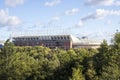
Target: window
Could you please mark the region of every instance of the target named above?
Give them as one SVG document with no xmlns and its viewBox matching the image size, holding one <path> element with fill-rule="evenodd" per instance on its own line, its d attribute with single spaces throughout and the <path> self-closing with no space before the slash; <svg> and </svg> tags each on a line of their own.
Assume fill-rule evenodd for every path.
<svg viewBox="0 0 120 80">
<path fill-rule="evenodd" d="M 58 35 L 58 40 L 60 40 L 60 37 Z"/>
<path fill-rule="evenodd" d="M 64 40 L 66 40 L 66 36 L 64 36 Z"/>
<path fill-rule="evenodd" d="M 70 38 L 68 35 L 67 37 L 68 41 Z"/>
<path fill-rule="evenodd" d="M 61 35 L 61 40 L 63 40 L 63 37 Z"/>
<path fill-rule="evenodd" d="M 56 40 L 56 37 L 54 37 L 54 40 Z"/>
<path fill-rule="evenodd" d="M 38 40 L 38 37 L 35 39 Z"/>
<path fill-rule="evenodd" d="M 52 40 L 55 38 L 51 37 L 51 41 Z"/>
</svg>

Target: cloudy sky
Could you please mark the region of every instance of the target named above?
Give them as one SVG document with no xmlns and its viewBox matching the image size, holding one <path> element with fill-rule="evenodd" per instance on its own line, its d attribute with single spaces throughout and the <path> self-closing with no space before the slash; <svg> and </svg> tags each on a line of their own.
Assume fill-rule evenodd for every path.
<svg viewBox="0 0 120 80">
<path fill-rule="evenodd" d="M 97 39 L 110 39 L 112 35 L 117 31 L 115 30 L 120 30 L 120 0 L 0 0 L 0 40 L 4 40 L 8 38 L 12 35 L 23 34 L 21 35 L 30 34 L 36 34 L 34 33 L 41 34 L 50 34 L 63 33 L 67 33 L 75 35 L 80 37 L 83 36 L 88 36 L 88 38 Z"/>
</svg>

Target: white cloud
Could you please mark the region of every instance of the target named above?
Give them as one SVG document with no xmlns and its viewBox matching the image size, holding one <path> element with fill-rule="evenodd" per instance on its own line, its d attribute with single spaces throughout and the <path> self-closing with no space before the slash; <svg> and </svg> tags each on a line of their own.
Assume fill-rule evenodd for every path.
<svg viewBox="0 0 120 80">
<path fill-rule="evenodd" d="M 115 4 L 116 6 L 120 6 L 120 1 L 116 1 Z"/>
<path fill-rule="evenodd" d="M 77 8 L 73 8 L 73 9 L 65 11 L 65 14 L 68 15 L 73 15 L 78 12 L 79 12 L 79 9 Z"/>
<path fill-rule="evenodd" d="M 111 20 L 107 20 L 106 23 L 107 25 L 111 25 L 112 23 L 112 21 Z"/>
<path fill-rule="evenodd" d="M 36 22 L 34 26 L 35 27 L 40 27 L 45 25 L 41 22 Z"/>
<path fill-rule="evenodd" d="M 113 10 L 109 10 L 101 9 L 97 9 L 95 13 L 90 14 L 82 18 L 81 20 L 84 21 L 91 19 L 102 19 L 108 16 L 120 16 L 120 10 L 115 10 L 117 11 Z"/>
<path fill-rule="evenodd" d="M 54 21 L 59 21 L 60 19 L 60 17 L 56 16 L 51 19 Z"/>
<path fill-rule="evenodd" d="M 107 10 L 101 9 L 97 9 L 95 14 L 94 17 L 94 18 L 98 19 L 102 19 L 108 15 L 110 13 L 108 12 L 112 12 Z"/>
<path fill-rule="evenodd" d="M 52 0 L 51 2 L 47 2 L 43 5 L 48 6 L 50 7 L 55 6 L 61 3 L 61 0 Z"/>
<path fill-rule="evenodd" d="M 10 16 L 7 11 L 3 10 L 0 10 L 0 26 L 4 27 L 5 26 L 16 26 L 20 24 L 21 22 L 19 18 L 15 16 Z"/>
<path fill-rule="evenodd" d="M 79 27 L 83 26 L 84 25 L 83 21 L 80 20 L 76 26 Z"/>
<path fill-rule="evenodd" d="M 86 0 L 88 1 L 84 4 L 87 5 L 94 5 L 92 6 L 96 5 L 100 5 L 107 6 L 115 5 L 120 6 L 120 1 L 116 0 Z"/>
<path fill-rule="evenodd" d="M 109 41 L 110 44 L 110 39 L 111 39 L 114 33 L 114 32 L 103 30 L 99 29 L 101 30 L 98 30 L 90 35 L 92 35 L 92 38 L 97 38 L 95 39 L 101 40 L 105 39 Z"/>
<path fill-rule="evenodd" d="M 59 16 L 55 16 L 51 18 L 48 22 L 49 25 L 53 24 L 54 22 L 54 24 L 59 21 L 60 21 L 60 17 Z"/>
<path fill-rule="evenodd" d="M 15 6 L 23 4 L 25 0 L 5 0 L 5 4 L 12 7 L 16 7 Z"/>
</svg>

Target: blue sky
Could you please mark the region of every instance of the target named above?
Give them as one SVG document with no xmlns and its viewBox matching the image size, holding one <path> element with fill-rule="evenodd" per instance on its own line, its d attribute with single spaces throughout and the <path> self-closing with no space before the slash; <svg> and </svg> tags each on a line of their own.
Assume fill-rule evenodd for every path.
<svg viewBox="0 0 120 80">
<path fill-rule="evenodd" d="M 5 40 L 10 37 L 10 35 L 14 36 L 15 35 L 23 34 L 24 35 L 29 34 L 27 35 L 36 34 L 49 34 L 62 33 L 66 33 L 75 35 L 79 37 L 86 36 L 88 36 L 88 38 L 96 39 L 100 40 L 105 39 L 110 40 L 110 39 L 116 31 L 116 30 L 120 30 L 120 0 L 0 0 L 0 40 Z"/>
</svg>

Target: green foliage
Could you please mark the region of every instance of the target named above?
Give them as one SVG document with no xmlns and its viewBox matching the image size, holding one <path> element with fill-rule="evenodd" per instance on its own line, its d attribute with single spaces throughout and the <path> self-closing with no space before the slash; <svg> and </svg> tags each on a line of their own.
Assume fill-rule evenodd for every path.
<svg viewBox="0 0 120 80">
<path fill-rule="evenodd" d="M 113 48 L 119 49 L 120 47 L 120 32 L 116 32 L 114 38 L 112 40 L 113 44 Z"/>
<path fill-rule="evenodd" d="M 84 73 L 86 80 L 96 80 L 96 73 L 93 60 L 91 59 L 93 58 L 87 58 L 85 63 L 85 67 L 84 65 L 85 69 Z"/>
<path fill-rule="evenodd" d="M 99 50 L 98 48 L 99 52 L 99 53 L 103 54 L 107 52 L 109 48 L 109 47 L 106 40 L 102 40 L 104 41 L 101 43 Z"/>
<path fill-rule="evenodd" d="M 120 49 L 120 48 L 115 46 L 118 45 L 119 41 L 120 34 L 118 37 L 118 32 L 115 36 L 114 41 L 115 44 L 111 45 L 113 46 L 108 46 L 106 42 L 104 41 L 102 44 L 100 50 L 99 48 L 99 53 L 97 54 L 93 57 L 95 59 L 93 61 L 95 62 L 94 66 L 95 64 L 95 70 L 96 68 L 97 75 L 100 80 L 119 80 L 120 76 L 119 73 L 120 75 L 120 67 L 119 63 L 120 57 L 117 56 L 120 56 L 120 51 L 119 53 Z"/>
<path fill-rule="evenodd" d="M 106 43 L 108 42 L 104 40 L 99 49 L 83 49 L 85 48 L 75 49 L 66 50 L 58 49 L 50 49 L 46 47 L 40 46 L 25 46 L 21 47 L 15 46 L 8 40 L 6 41 L 4 46 L 0 51 L 0 80 L 120 80 L 120 56 L 120 33 L 118 32 L 117 31 L 113 40 L 113 44 L 110 46 Z"/>
<path fill-rule="evenodd" d="M 73 77 L 69 79 L 72 80 L 85 80 L 85 79 L 82 73 L 82 70 L 79 68 L 75 69 L 77 68 L 73 68 L 72 76 Z"/>
<path fill-rule="evenodd" d="M 14 49 L 13 48 L 14 44 L 11 42 L 9 42 L 9 38 L 5 43 L 4 46 L 1 50 L 1 53 L 4 54 L 0 56 L 5 57 L 6 57 L 6 58 L 12 54 L 13 52 L 14 54 Z"/>
<path fill-rule="evenodd" d="M 8 65 L 7 70 L 8 68 L 8 74 L 9 78 L 11 78 L 12 80 L 16 79 L 14 80 L 25 80 L 26 77 L 30 76 L 32 72 L 34 69 L 35 68 L 37 68 L 38 63 L 34 60 L 36 59 L 34 59 L 28 55 L 24 53 L 17 53 L 13 55 L 9 58 L 11 58 Z"/>
</svg>

